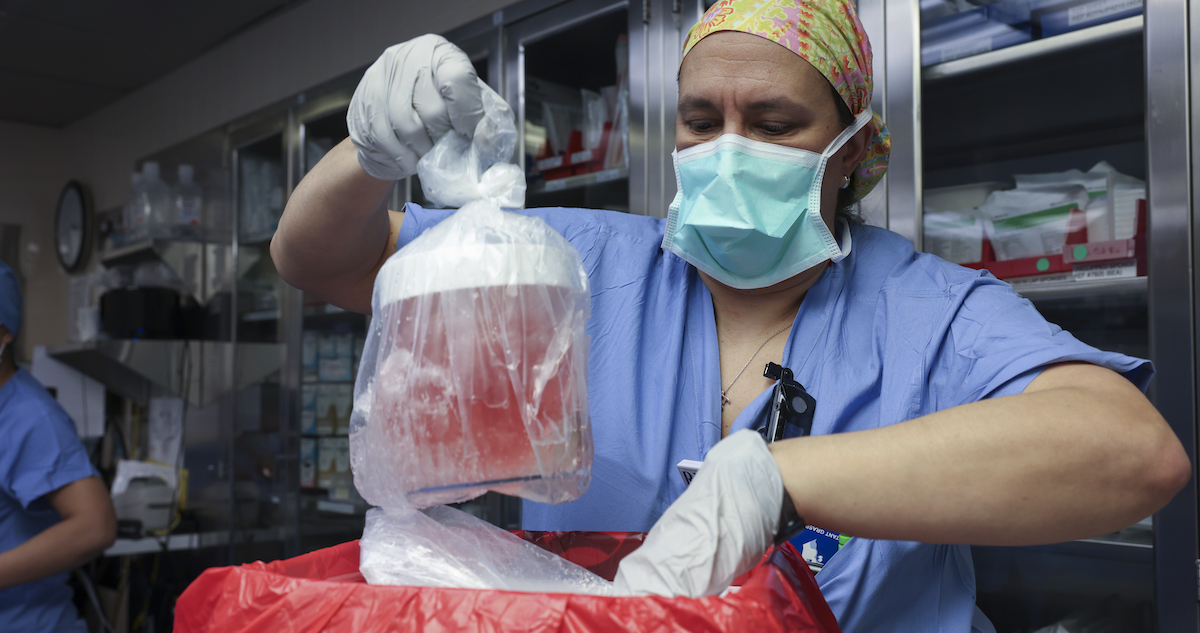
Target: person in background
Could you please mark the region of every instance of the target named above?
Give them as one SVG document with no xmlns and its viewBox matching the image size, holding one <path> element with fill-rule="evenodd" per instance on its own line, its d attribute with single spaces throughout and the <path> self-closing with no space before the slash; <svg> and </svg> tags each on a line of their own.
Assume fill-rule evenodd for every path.
<svg viewBox="0 0 1200 633">
<path fill-rule="evenodd" d="M 837 535 L 816 581 L 844 631 L 995 631 L 976 603 L 971 545 L 1028 545 L 1096 536 L 1121 529 L 1163 507 L 1189 480 L 1192 465 L 1174 433 L 1142 393 L 1153 373 L 1149 362 L 1089 347 L 1047 321 L 1006 283 L 920 252 L 896 233 L 865 225 L 846 210 L 883 178 L 889 151 L 887 127 L 871 111 L 872 55 L 852 0 L 720 0 L 689 32 L 679 73 L 675 166 L 680 191 L 666 219 L 584 209 L 548 208 L 517 211 L 546 220 L 581 252 L 591 288 L 589 405 L 595 448 L 591 485 L 578 500 L 554 506 L 525 502 L 522 527 L 535 530 L 651 530 L 643 546 L 621 562 L 616 584 L 636 594 L 709 595 L 720 591 L 802 520 Z M 350 139 L 336 147 L 296 186 L 270 246 L 275 265 L 286 281 L 348 309 L 368 312 L 376 273 L 387 257 L 452 212 L 411 205 L 390 213 L 385 202 L 395 180 L 414 174 L 417 162 L 448 129 L 471 135 L 480 116 L 481 88 L 467 56 L 441 37 L 425 36 L 388 49 L 363 77 L 349 108 Z M 768 361 L 789 369 L 816 401 L 810 434 L 766 444 L 754 429 L 766 414 L 774 384 L 761 370 Z M 705 462 L 687 490 L 675 466 L 682 458 Z"/>
<path fill-rule="evenodd" d="M 92 559 L 114 543 L 116 532 L 115 514 L 107 488 L 94 469 L 70 419 L 46 389 L 33 376 L 16 365 L 13 344 L 20 330 L 23 303 L 16 277 L 9 266 L 0 261 L 0 630 L 13 633 L 86 632 L 88 628 L 78 615 L 66 579 L 68 572 Z"/>
</svg>

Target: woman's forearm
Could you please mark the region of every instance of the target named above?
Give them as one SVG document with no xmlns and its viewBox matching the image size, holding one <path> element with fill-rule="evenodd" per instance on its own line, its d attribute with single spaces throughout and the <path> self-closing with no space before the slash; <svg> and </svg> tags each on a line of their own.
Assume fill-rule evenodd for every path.
<svg viewBox="0 0 1200 633">
<path fill-rule="evenodd" d="M 105 542 L 103 534 L 80 517 L 70 520 L 64 520 L 54 525 L 13 549 L 0 553 L 0 589 L 12 587 L 71 570 L 87 562 L 103 551 L 111 541 Z"/>
<path fill-rule="evenodd" d="M 394 183 L 370 177 L 359 165 L 355 146 L 347 139 L 331 150 L 297 186 L 289 200 L 271 244 L 271 256 L 279 273 L 289 284 L 322 296 L 341 307 L 369 313 L 370 288 L 379 265 L 391 251 L 387 197 Z"/>
<path fill-rule="evenodd" d="M 93 476 L 77 480 L 49 494 L 44 497 L 63 519 L 16 547 L 0 553 L 0 590 L 74 569 L 96 556 L 113 543 L 116 531 L 116 520 L 107 489 L 98 477 Z"/>
<path fill-rule="evenodd" d="M 1158 510 L 1186 483 L 1192 469 L 1175 435 L 1140 392 L 1118 374 L 1090 365 L 1063 365 L 1046 369 L 1023 394 L 978 402 L 876 430 L 787 440 L 771 446 L 799 515 L 811 524 L 856 536 L 941 543 L 1017 545 L 1057 542 L 1114 532 Z"/>
</svg>

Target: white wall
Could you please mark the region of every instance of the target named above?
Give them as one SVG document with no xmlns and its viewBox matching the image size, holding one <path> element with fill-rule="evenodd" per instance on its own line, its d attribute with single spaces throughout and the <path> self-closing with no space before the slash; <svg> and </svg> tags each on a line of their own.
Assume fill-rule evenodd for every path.
<svg viewBox="0 0 1200 633">
<path fill-rule="evenodd" d="M 121 204 L 134 161 L 372 62 L 386 47 L 427 32 L 444 32 L 511 4 L 513 0 L 311 0 L 222 45 L 158 81 L 66 129 L 73 147 L 72 169 L 95 188 L 98 209 Z"/>
<path fill-rule="evenodd" d="M 68 179 L 68 172 L 64 164 L 64 132 L 28 125 L 0 122 L 0 223 L 21 225 L 22 229 L 22 256 L 19 265 L 25 278 L 25 304 L 22 329 L 17 349 L 19 360 L 29 361 L 32 344 L 57 344 L 66 340 L 68 300 L 67 296 L 68 276 L 58 264 L 53 248 L 54 209 L 58 196 Z"/>
<path fill-rule="evenodd" d="M 164 77 L 62 130 L 0 123 L 0 221 L 25 224 L 24 239 L 29 255 L 26 306 L 26 350 L 37 344 L 54 345 L 67 341 L 68 276 L 60 270 L 52 250 L 53 210 L 60 189 L 69 178 L 79 179 L 92 190 L 96 209 L 109 209 L 122 204 L 135 161 L 373 62 L 386 47 L 427 32 L 444 32 L 512 4 L 516 0 L 310 0 L 224 43 Z"/>
</svg>

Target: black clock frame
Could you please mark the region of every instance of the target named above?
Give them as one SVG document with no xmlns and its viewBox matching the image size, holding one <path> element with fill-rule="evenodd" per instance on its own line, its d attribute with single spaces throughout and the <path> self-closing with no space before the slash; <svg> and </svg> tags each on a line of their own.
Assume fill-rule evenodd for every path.
<svg viewBox="0 0 1200 633">
<path fill-rule="evenodd" d="M 90 255 L 93 238 L 94 223 L 92 201 L 87 188 L 79 181 L 71 180 L 64 187 L 58 199 L 55 209 L 54 236 L 54 248 L 57 259 L 66 272 L 71 273 L 79 271 L 86 263 Z M 82 207 L 81 233 L 82 243 L 77 257 L 74 262 L 68 262 L 63 259 L 62 251 L 59 247 L 59 231 L 61 218 L 62 206 L 67 195 L 73 189 L 77 191 Z"/>
</svg>

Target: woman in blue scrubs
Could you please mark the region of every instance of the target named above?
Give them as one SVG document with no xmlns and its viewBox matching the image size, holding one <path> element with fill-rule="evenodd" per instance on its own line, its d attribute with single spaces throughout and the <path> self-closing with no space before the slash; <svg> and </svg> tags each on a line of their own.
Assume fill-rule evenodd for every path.
<svg viewBox="0 0 1200 633">
<path fill-rule="evenodd" d="M 72 601 L 72 592 L 66 583 L 67 573 L 98 555 L 115 541 L 116 519 L 107 489 L 93 468 L 75 430 L 75 424 L 35 378 L 15 365 L 12 345 L 20 329 L 23 304 L 16 278 L 10 267 L 0 261 L 0 630 L 16 633 L 59 633 L 88 631 Z"/>
<path fill-rule="evenodd" d="M 870 112 L 870 49 L 850 1 L 724 0 L 711 8 L 690 34 L 680 72 L 675 158 L 680 190 L 667 220 L 583 209 L 531 209 L 578 247 L 591 283 L 589 398 L 596 452 L 591 487 L 578 501 L 556 506 L 525 503 L 526 529 L 652 530 L 637 565 L 666 579 L 634 588 L 672 593 L 709 593 L 759 557 L 788 518 L 800 517 L 836 544 L 821 555 L 820 586 L 845 631 L 993 630 L 974 604 L 974 574 L 967 544 L 1017 545 L 1056 542 L 1116 531 L 1159 509 L 1187 482 L 1191 465 L 1173 433 L 1141 392 L 1153 373 L 1147 362 L 1090 348 L 1049 323 L 1002 281 L 915 251 L 904 238 L 840 215 L 841 202 L 861 198 L 886 169 L 885 128 Z M 412 205 L 390 212 L 384 204 L 394 180 L 414 174 L 416 161 L 446 129 L 471 133 L 480 115 L 478 85 L 466 56 L 440 37 L 426 36 L 388 49 L 363 78 L 350 109 L 351 137 L 337 147 L 296 187 L 271 246 L 283 278 L 344 308 L 368 312 L 374 276 L 386 257 L 449 214 Z M 770 361 L 786 367 L 817 401 L 811 436 L 765 444 L 747 429 L 760 419 L 774 383 L 757 369 Z M 674 465 L 682 459 L 707 460 L 687 493 Z"/>
</svg>

